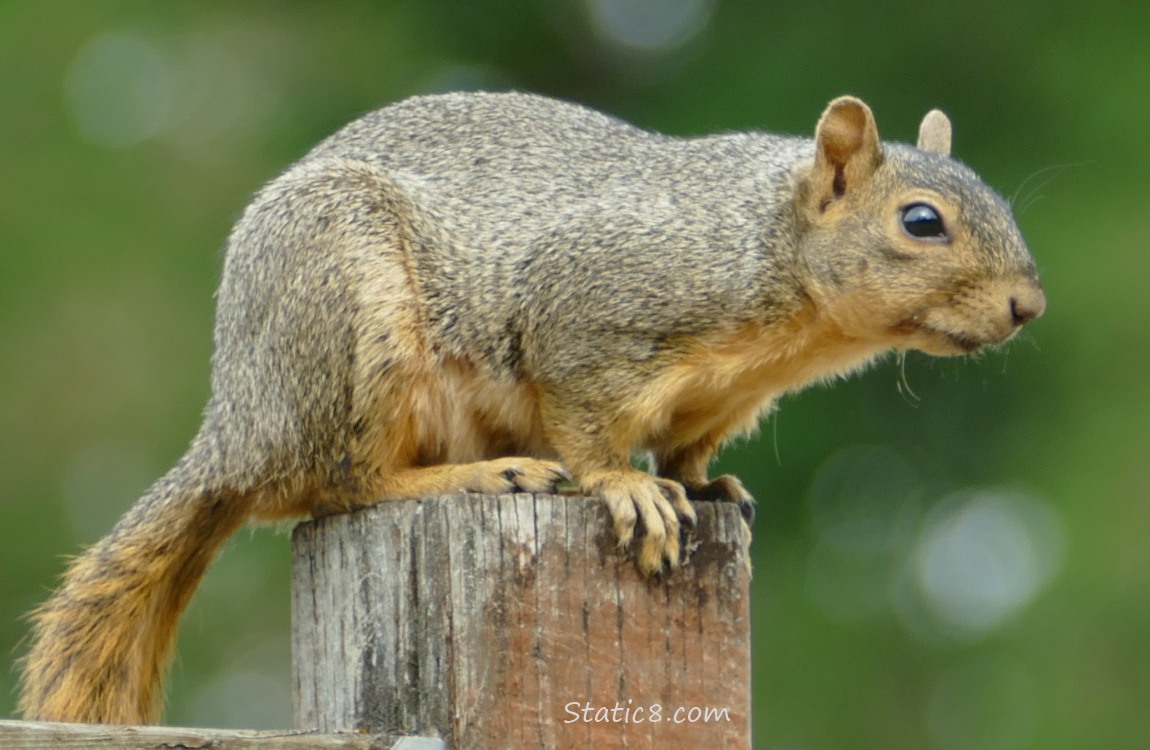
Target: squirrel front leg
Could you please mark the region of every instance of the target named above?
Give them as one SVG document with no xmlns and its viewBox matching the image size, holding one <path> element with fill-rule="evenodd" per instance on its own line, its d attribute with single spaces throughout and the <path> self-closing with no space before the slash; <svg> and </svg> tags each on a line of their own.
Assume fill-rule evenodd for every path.
<svg viewBox="0 0 1150 750">
<path fill-rule="evenodd" d="M 548 441 L 552 444 L 584 494 L 604 498 L 612 517 L 620 548 L 636 543 L 638 566 L 643 573 L 649 575 L 677 567 L 680 561 L 682 533 L 694 531 L 697 517 L 682 484 L 671 479 L 653 476 L 631 466 L 631 444 L 625 425 L 610 418 L 611 410 L 577 399 L 567 398 L 551 393 L 542 398 L 542 412 Z"/>
<path fill-rule="evenodd" d="M 744 520 L 749 524 L 753 522 L 755 514 L 754 498 L 737 477 L 730 474 L 724 474 L 709 480 L 707 470 L 717 450 L 719 440 L 712 436 L 707 437 L 686 446 L 653 451 L 654 464 L 653 469 L 657 475 L 679 482 L 684 488 L 689 498 L 696 501 L 710 501 L 731 502 L 737 505 Z"/>
<path fill-rule="evenodd" d="M 750 571 L 749 549 L 751 540 L 751 528 L 755 515 L 755 500 L 736 476 L 727 474 L 708 480 L 707 469 L 725 434 L 718 432 L 686 445 L 652 451 L 653 469 L 660 477 L 665 477 L 682 484 L 690 500 L 728 502 L 735 503 L 740 511 L 743 527 L 743 546 L 747 556 L 747 570 Z"/>
</svg>

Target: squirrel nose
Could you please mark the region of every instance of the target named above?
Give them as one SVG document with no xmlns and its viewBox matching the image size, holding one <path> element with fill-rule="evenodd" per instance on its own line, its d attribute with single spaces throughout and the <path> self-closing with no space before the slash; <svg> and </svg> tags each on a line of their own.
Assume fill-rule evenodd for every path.
<svg viewBox="0 0 1150 750">
<path fill-rule="evenodd" d="M 1040 287 L 1036 285 L 1025 290 L 1019 291 L 1010 297 L 1010 309 L 1014 326 L 1020 326 L 1042 315 L 1046 307 L 1046 299 L 1044 293 Z"/>
</svg>

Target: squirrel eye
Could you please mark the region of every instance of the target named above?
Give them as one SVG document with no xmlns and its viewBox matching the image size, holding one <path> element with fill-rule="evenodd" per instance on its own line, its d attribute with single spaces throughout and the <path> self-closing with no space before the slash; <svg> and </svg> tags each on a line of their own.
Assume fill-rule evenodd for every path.
<svg viewBox="0 0 1150 750">
<path fill-rule="evenodd" d="M 903 209 L 901 220 L 904 230 L 912 237 L 922 239 L 947 239 L 948 237 L 940 215 L 937 209 L 926 203 L 913 203 Z"/>
</svg>

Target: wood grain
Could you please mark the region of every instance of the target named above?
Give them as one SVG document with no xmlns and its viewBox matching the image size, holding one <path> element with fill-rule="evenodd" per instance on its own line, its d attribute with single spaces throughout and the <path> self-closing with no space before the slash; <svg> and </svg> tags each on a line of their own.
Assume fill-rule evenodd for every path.
<svg viewBox="0 0 1150 750">
<path fill-rule="evenodd" d="M 597 500 L 563 495 L 521 496 L 458 495 L 387 503 L 359 512 L 301 524 L 294 533 L 293 662 L 296 726 L 320 730 L 437 735 L 452 748 L 585 748 L 693 747 L 745 749 L 750 747 L 749 577 L 744 523 L 732 504 L 698 503 L 697 546 L 686 566 L 658 579 L 642 578 L 629 556 L 617 550 L 606 508 Z"/>
</svg>

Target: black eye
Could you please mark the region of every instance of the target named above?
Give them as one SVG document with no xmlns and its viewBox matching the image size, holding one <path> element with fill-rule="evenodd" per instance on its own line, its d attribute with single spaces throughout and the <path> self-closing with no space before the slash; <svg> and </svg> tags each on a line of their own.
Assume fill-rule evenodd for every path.
<svg viewBox="0 0 1150 750">
<path fill-rule="evenodd" d="M 903 209 L 901 220 L 903 228 L 912 237 L 924 239 L 947 239 L 947 234 L 939 212 L 931 205 L 924 203 L 913 203 Z"/>
</svg>

